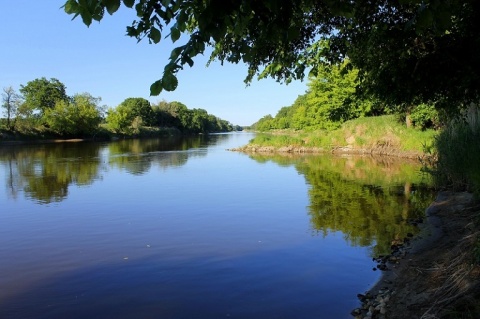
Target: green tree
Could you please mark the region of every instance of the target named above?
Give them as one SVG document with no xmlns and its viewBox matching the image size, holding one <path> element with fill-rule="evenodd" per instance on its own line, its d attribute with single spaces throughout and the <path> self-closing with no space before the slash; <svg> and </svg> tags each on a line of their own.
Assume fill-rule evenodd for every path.
<svg viewBox="0 0 480 319">
<path fill-rule="evenodd" d="M 121 103 L 121 107 L 129 109 L 132 118 L 140 117 L 145 126 L 150 126 L 155 122 L 155 118 L 152 107 L 149 101 L 143 98 L 127 98 Z"/>
<path fill-rule="evenodd" d="M 116 133 L 125 134 L 131 134 L 132 132 L 131 125 L 133 120 L 129 114 L 128 110 L 126 108 L 119 107 L 107 110 L 106 122 L 109 129 Z"/>
<path fill-rule="evenodd" d="M 101 111 L 99 106 L 100 98 L 96 98 L 87 93 L 77 94 L 70 101 L 60 100 L 56 102 L 54 108 L 49 108 L 45 110 L 44 119 L 51 129 L 62 135 L 77 136 L 93 135 L 97 130 L 102 119 L 101 115 Z"/>
<path fill-rule="evenodd" d="M 256 131 L 265 131 L 270 130 L 274 128 L 273 121 L 274 121 L 273 117 L 269 114 L 268 114 L 252 125 Z"/>
<path fill-rule="evenodd" d="M 442 118 L 440 114 L 433 104 L 425 104 L 423 103 L 416 106 L 412 110 L 409 115 L 412 126 L 422 129 L 422 130 L 430 128 L 438 128 L 441 126 Z"/>
<path fill-rule="evenodd" d="M 175 116 L 169 111 L 170 109 L 170 103 L 164 100 L 163 100 L 154 105 L 153 103 L 152 108 L 154 113 L 155 121 L 155 125 L 159 126 L 160 127 L 178 127 L 177 122 Z"/>
<path fill-rule="evenodd" d="M 316 72 L 316 76 L 312 77 L 309 82 L 309 90 L 306 96 L 306 117 L 311 120 L 308 125 L 323 128 L 333 128 L 337 127 L 342 123 L 348 120 L 369 115 L 371 111 L 373 103 L 368 99 L 364 99 L 356 95 L 356 89 L 358 81 L 358 70 L 354 68 L 346 68 L 350 61 L 346 60 L 342 64 L 326 65 L 320 65 Z"/>
<path fill-rule="evenodd" d="M 57 79 L 53 78 L 49 80 L 43 77 L 41 78 L 30 81 L 25 85 L 21 85 L 20 91 L 24 98 L 25 109 L 33 110 L 31 112 L 38 112 L 42 117 L 46 109 L 53 109 L 58 101 L 63 101 L 67 102 L 69 98 L 66 94 L 66 86 Z"/>
<path fill-rule="evenodd" d="M 110 109 L 107 113 L 106 121 L 109 128 L 117 133 L 128 134 L 138 133 L 139 129 L 144 125 L 148 126 L 155 123 L 155 114 L 148 100 L 141 98 L 127 98 L 119 105 L 114 109 Z"/>
<path fill-rule="evenodd" d="M 140 40 L 146 38 L 152 43 L 159 43 L 164 32 L 173 42 L 185 41 L 171 52 L 169 63 L 164 68 L 163 76 L 151 86 L 151 95 L 158 95 L 162 89 L 174 90 L 178 84 L 176 73 L 186 65 L 193 66 L 193 57 L 204 53 L 206 46 L 213 46 L 212 58 L 222 62 L 245 63 L 248 67 L 246 82 L 250 81 L 256 76 L 261 78 L 270 76 L 278 80 L 302 79 L 309 66 L 315 71 L 320 64 L 342 61 L 347 56 L 360 73 L 361 88 L 376 95 L 394 105 L 416 105 L 422 102 L 449 100 L 443 106 L 455 109 L 457 105 L 471 101 L 478 101 L 480 94 L 479 71 L 480 34 L 478 24 L 480 13 L 480 2 L 473 0 L 454 1 L 432 0 L 404 0 L 396 1 L 374 0 L 347 1 L 287 0 L 248 1 L 194 0 L 162 1 L 150 0 L 97 0 L 92 1 L 68 0 L 64 6 L 66 12 L 75 16 L 80 16 L 86 25 L 90 25 L 93 20 L 102 20 L 105 11 L 111 14 L 117 11 L 122 3 L 135 11 L 138 18 L 127 29 L 127 34 Z M 317 40 L 328 39 L 328 45 L 318 45 Z"/>
<path fill-rule="evenodd" d="M 2 107 L 5 109 L 4 112 L 7 122 L 6 121 L 7 128 L 11 130 L 14 128 L 18 109 L 21 102 L 21 97 L 11 86 L 9 87 L 3 88 L 2 99 Z"/>
</svg>

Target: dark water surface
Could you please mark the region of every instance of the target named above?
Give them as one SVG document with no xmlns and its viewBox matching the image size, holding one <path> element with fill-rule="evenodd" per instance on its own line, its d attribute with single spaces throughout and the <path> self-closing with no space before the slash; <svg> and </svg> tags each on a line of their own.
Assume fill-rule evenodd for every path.
<svg viewBox="0 0 480 319">
<path fill-rule="evenodd" d="M 253 135 L 245 133 L 204 136 L 186 139 L 134 140 L 105 143 L 38 145 L 0 148 L 0 271 L 0 318 L 263 318 L 350 318 L 350 311 L 358 305 L 356 294 L 369 288 L 381 275 L 373 270 L 372 255 L 386 252 L 392 239 L 416 230 L 406 221 L 421 215 L 432 197 L 420 187 L 425 180 L 420 174 L 418 164 L 382 159 L 325 156 L 283 157 L 250 156 L 225 150 L 246 144 Z"/>
</svg>

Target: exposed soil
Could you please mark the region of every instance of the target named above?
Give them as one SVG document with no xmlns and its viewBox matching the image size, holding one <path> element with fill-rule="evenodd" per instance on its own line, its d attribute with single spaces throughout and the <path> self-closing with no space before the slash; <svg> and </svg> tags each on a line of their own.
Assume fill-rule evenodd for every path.
<svg viewBox="0 0 480 319">
<path fill-rule="evenodd" d="M 403 248 L 398 251 L 396 243 L 391 243 L 400 257 L 389 257 L 383 265 L 385 269 L 381 279 L 367 294 L 359 294 L 359 298 L 363 301 L 363 307 L 355 310 L 351 313 L 358 318 L 423 318 L 480 318 L 480 231 L 478 226 L 480 221 L 480 206 L 478 202 L 474 202 L 471 193 L 462 193 L 442 192 L 427 210 L 427 220 L 418 226 L 422 228 L 420 235 L 405 244 Z"/>
<path fill-rule="evenodd" d="M 333 147 L 328 149 L 316 147 L 309 147 L 287 146 L 280 147 L 266 146 L 261 146 L 249 144 L 239 148 L 231 149 L 231 151 L 236 151 L 248 153 L 268 153 L 272 154 L 276 153 L 283 154 L 319 154 L 323 153 L 342 154 L 372 155 L 391 156 L 405 158 L 417 159 L 424 156 L 424 154 L 420 152 L 408 151 L 402 151 L 388 145 L 381 145 L 371 148 L 359 148 L 351 146 L 343 146 Z"/>
</svg>

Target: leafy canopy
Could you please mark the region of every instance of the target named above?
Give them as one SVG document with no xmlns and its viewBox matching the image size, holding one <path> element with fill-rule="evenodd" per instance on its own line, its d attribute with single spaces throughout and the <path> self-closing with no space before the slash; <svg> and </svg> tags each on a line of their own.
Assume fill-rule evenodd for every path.
<svg viewBox="0 0 480 319">
<path fill-rule="evenodd" d="M 342 64 L 320 65 L 314 76 L 310 76 L 308 82 L 308 89 L 307 93 L 298 97 L 292 106 L 281 108 L 274 118 L 270 116 L 264 117 L 254 124 L 256 130 L 264 131 L 272 129 L 306 129 L 310 130 L 315 129 L 333 129 L 337 128 L 346 121 L 357 118 L 367 116 L 384 114 L 388 112 L 371 98 L 367 99 L 357 94 L 356 88 L 358 81 L 358 70 L 354 68 L 347 69 L 345 65 L 349 63 L 346 59 Z"/>
<path fill-rule="evenodd" d="M 49 80 L 43 77 L 28 82 L 26 85 L 21 85 L 20 91 L 24 98 L 24 103 L 29 109 L 39 111 L 42 115 L 45 110 L 54 108 L 57 102 L 62 101 L 67 102 L 69 98 L 66 93 L 66 88 L 64 84 L 54 77 Z"/>
<path fill-rule="evenodd" d="M 117 133 L 127 134 L 131 134 L 135 131 L 138 131 L 139 127 L 145 125 L 150 125 L 154 120 L 154 114 L 149 101 L 143 98 L 127 98 L 118 106 L 114 109 L 109 110 L 107 114 L 106 121 L 111 130 Z"/>
<path fill-rule="evenodd" d="M 97 131 L 99 125 L 102 119 L 101 114 L 101 110 L 98 104 L 101 100 L 100 98 L 96 98 L 87 93 L 73 95 L 71 101 L 60 100 L 56 102 L 55 107 L 46 109 L 43 118 L 52 130 L 62 135 L 79 136 L 83 136 L 93 134 Z"/>
<path fill-rule="evenodd" d="M 355 0 L 267 0 L 263 1 L 251 0 L 239 1 L 226 0 L 66 0 L 64 10 L 75 17 L 80 16 L 86 25 L 103 19 L 105 11 L 112 15 L 123 5 L 135 11 L 138 18 L 127 29 L 127 35 L 156 44 L 164 38 L 170 38 L 172 42 L 182 42 L 179 46 L 172 50 L 169 63 L 165 66 L 162 77 L 150 86 L 151 95 L 157 95 L 164 89 L 168 91 L 174 90 L 178 85 L 177 72 L 186 65 L 193 66 L 193 57 L 204 53 L 207 46 L 214 48 L 210 58 L 233 63 L 244 62 L 248 68 L 246 82 L 250 82 L 255 76 L 261 78 L 270 76 L 280 81 L 303 79 L 309 67 L 315 72 L 320 64 L 343 61 L 347 57 L 359 69 L 360 83 L 359 87 L 395 104 L 437 100 L 458 104 L 478 99 L 480 92 L 480 81 L 478 56 L 480 52 L 480 2 L 475 0 Z M 318 40 L 328 40 L 328 45 L 318 45 Z"/>
</svg>

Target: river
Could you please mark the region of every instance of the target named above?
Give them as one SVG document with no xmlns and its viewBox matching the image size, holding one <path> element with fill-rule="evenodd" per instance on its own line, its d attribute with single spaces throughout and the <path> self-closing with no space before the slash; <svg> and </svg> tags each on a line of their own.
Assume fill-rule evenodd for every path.
<svg viewBox="0 0 480 319">
<path fill-rule="evenodd" d="M 109 143 L 75 143 L 11 146 L 0 147 L 0 230 L 0 318 L 16 319 L 41 318 L 175 318 L 286 318 L 351 318 L 350 311 L 359 305 L 356 295 L 368 289 L 380 278 L 371 257 L 387 252 L 391 241 L 417 231 L 408 221 L 422 216 L 433 197 L 424 187 L 429 180 L 421 174 L 419 164 L 386 158 L 314 156 L 274 156 L 248 155 L 226 150 L 247 144 L 254 134 L 245 132 L 182 138 L 116 141 Z"/>
</svg>

